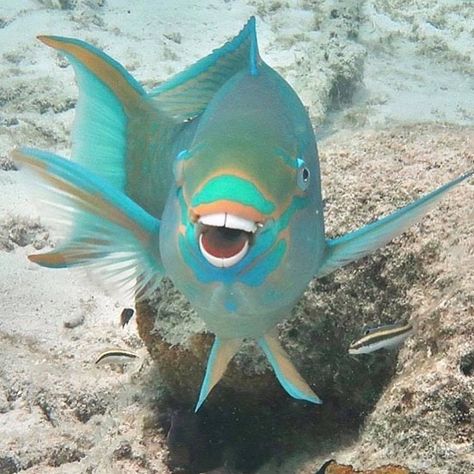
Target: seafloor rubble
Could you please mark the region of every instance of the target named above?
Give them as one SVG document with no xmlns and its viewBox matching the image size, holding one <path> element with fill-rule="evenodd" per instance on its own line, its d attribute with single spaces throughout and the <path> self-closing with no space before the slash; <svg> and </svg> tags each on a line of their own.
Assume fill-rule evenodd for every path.
<svg viewBox="0 0 474 474">
<path fill-rule="evenodd" d="M 377 468 L 368 470 L 362 470 L 354 469 L 352 465 L 338 464 L 335 460 L 330 460 L 324 464 L 315 474 L 410 474 L 410 471 L 406 468 L 398 466 L 392 465 L 387 465 L 381 466 Z"/>
</svg>

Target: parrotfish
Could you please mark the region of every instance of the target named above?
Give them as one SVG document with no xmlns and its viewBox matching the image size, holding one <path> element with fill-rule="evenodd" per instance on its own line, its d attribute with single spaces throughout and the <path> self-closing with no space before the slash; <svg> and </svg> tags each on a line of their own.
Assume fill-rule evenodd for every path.
<svg viewBox="0 0 474 474">
<path fill-rule="evenodd" d="M 473 174 L 469 172 L 388 216 L 341 237 L 328 240 L 325 236 L 319 163 L 314 132 L 307 111 L 293 89 L 259 54 L 254 18 L 250 19 L 236 37 L 197 63 L 148 92 L 117 62 L 96 48 L 80 40 L 54 36 L 39 36 L 41 41 L 62 53 L 73 66 L 80 91 L 74 123 L 71 160 L 29 148 L 15 152 L 16 162 L 35 173 L 55 196 L 48 198 L 49 206 L 56 205 L 70 224 L 65 241 L 48 253 L 31 255 L 29 260 L 50 268 L 89 266 L 104 280 L 123 290 L 132 289 L 137 299 L 148 297 L 166 275 L 189 300 L 215 337 L 197 404 L 198 410 L 244 340 L 255 340 L 267 357 L 282 387 L 294 398 L 316 403 L 322 402 L 298 372 L 276 336 L 275 326 L 289 315 L 311 279 L 321 277 L 378 249 L 415 222 L 450 189 Z"/>
<path fill-rule="evenodd" d="M 373 328 L 368 328 L 364 331 L 364 335 L 350 344 L 348 351 L 350 355 L 367 354 L 382 349 L 393 349 L 399 346 L 410 336 L 414 333 L 413 327 L 410 323 L 404 324 L 396 323 L 394 324 L 378 326 Z"/>
</svg>

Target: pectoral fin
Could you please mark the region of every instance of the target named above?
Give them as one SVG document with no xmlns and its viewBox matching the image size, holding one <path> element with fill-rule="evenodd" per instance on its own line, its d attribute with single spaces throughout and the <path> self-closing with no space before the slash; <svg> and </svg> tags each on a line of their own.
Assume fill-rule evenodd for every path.
<svg viewBox="0 0 474 474">
<path fill-rule="evenodd" d="M 312 390 L 298 372 L 292 363 L 288 355 L 279 342 L 276 336 L 268 334 L 258 340 L 258 343 L 264 352 L 273 368 L 277 378 L 287 393 L 294 398 L 304 400 L 318 404 L 323 403 L 320 399 Z"/>
<path fill-rule="evenodd" d="M 222 339 L 216 336 L 208 360 L 205 376 L 202 384 L 198 401 L 195 408 L 195 412 L 197 412 L 205 400 L 212 389 L 223 376 L 230 361 L 242 344 L 242 339 Z"/>
<path fill-rule="evenodd" d="M 137 296 L 141 296 L 144 289 L 151 290 L 149 283 L 157 285 L 163 272 L 159 254 L 158 243 L 160 222 L 106 180 L 95 175 L 78 164 L 48 153 L 30 149 L 23 149 L 14 152 L 14 161 L 35 175 L 35 185 L 38 181 L 46 187 L 46 204 L 58 210 L 57 219 L 69 228 L 67 240 L 52 252 L 29 256 L 30 260 L 43 266 L 56 268 L 61 267 L 87 266 L 96 271 L 98 278 L 113 287 L 130 292 L 135 291 Z"/>
<path fill-rule="evenodd" d="M 321 277 L 351 262 L 368 255 L 400 234 L 417 221 L 453 187 L 472 176 L 474 171 L 470 171 L 423 197 L 400 209 L 388 216 L 341 237 L 327 241 L 327 254 L 323 263 L 317 272 L 316 276 Z"/>
</svg>

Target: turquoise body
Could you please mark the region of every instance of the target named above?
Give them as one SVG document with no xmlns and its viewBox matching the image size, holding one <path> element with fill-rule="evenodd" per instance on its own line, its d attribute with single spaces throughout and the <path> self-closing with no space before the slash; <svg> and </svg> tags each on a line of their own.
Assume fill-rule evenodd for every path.
<svg viewBox="0 0 474 474">
<path fill-rule="evenodd" d="M 245 257 L 235 266 L 222 269 L 211 265 L 201 254 L 196 237 L 196 226 L 188 217 L 189 207 L 183 196 L 183 190 L 175 184 L 170 194 L 163 214 L 160 246 L 164 267 L 175 283 L 191 302 L 212 332 L 223 337 L 257 338 L 262 336 L 288 315 L 320 264 L 325 247 L 324 230 L 317 150 L 312 129 L 305 109 L 292 89 L 274 70 L 261 63 L 257 75 L 250 75 L 246 67 L 217 92 L 200 118 L 195 133 L 187 146 L 190 169 L 194 166 L 207 169 L 204 174 L 226 173 L 228 169 L 253 172 L 253 183 L 258 187 L 279 180 L 278 174 L 292 172 L 297 169 L 296 159 L 302 159 L 307 165 L 314 183 L 305 193 L 301 193 L 294 178 L 294 195 L 272 202 L 273 207 L 283 207 L 275 218 L 271 217 L 257 233 L 254 243 Z M 237 182 L 225 185 L 220 199 L 239 201 Z M 185 235 L 179 234 L 179 225 L 187 226 Z"/>
<path fill-rule="evenodd" d="M 69 223 L 63 243 L 49 253 L 29 256 L 32 261 L 51 268 L 86 266 L 118 290 L 133 292 L 137 299 L 148 297 L 166 274 L 184 294 L 215 337 L 196 410 L 221 377 L 244 339 L 254 339 L 265 353 L 284 389 L 293 397 L 320 404 L 320 400 L 296 370 L 274 332 L 275 325 L 287 317 L 311 279 L 326 274 L 379 248 L 416 221 L 451 188 L 472 175 L 471 171 L 392 214 L 333 241 L 325 238 L 320 175 L 316 143 L 308 114 L 294 91 L 277 72 L 264 63 L 259 55 L 253 17 L 240 33 L 230 42 L 148 94 L 120 64 L 92 46 L 78 40 L 59 37 L 39 37 L 42 41 L 63 53 L 75 68 L 80 91 L 73 136 L 72 161 L 30 148 L 15 152 L 15 161 L 39 177 L 53 195 L 47 200 L 59 209 L 61 222 Z"/>
</svg>

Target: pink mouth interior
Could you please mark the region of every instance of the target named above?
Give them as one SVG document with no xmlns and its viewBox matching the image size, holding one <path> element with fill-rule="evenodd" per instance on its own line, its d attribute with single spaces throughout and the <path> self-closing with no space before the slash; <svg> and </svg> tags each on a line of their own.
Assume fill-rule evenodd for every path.
<svg viewBox="0 0 474 474">
<path fill-rule="evenodd" d="M 202 238 L 201 242 L 206 252 L 217 258 L 229 258 L 238 254 L 249 240 L 249 233 L 238 229 L 233 229 L 222 227 L 204 226 L 202 233 Z"/>
</svg>

